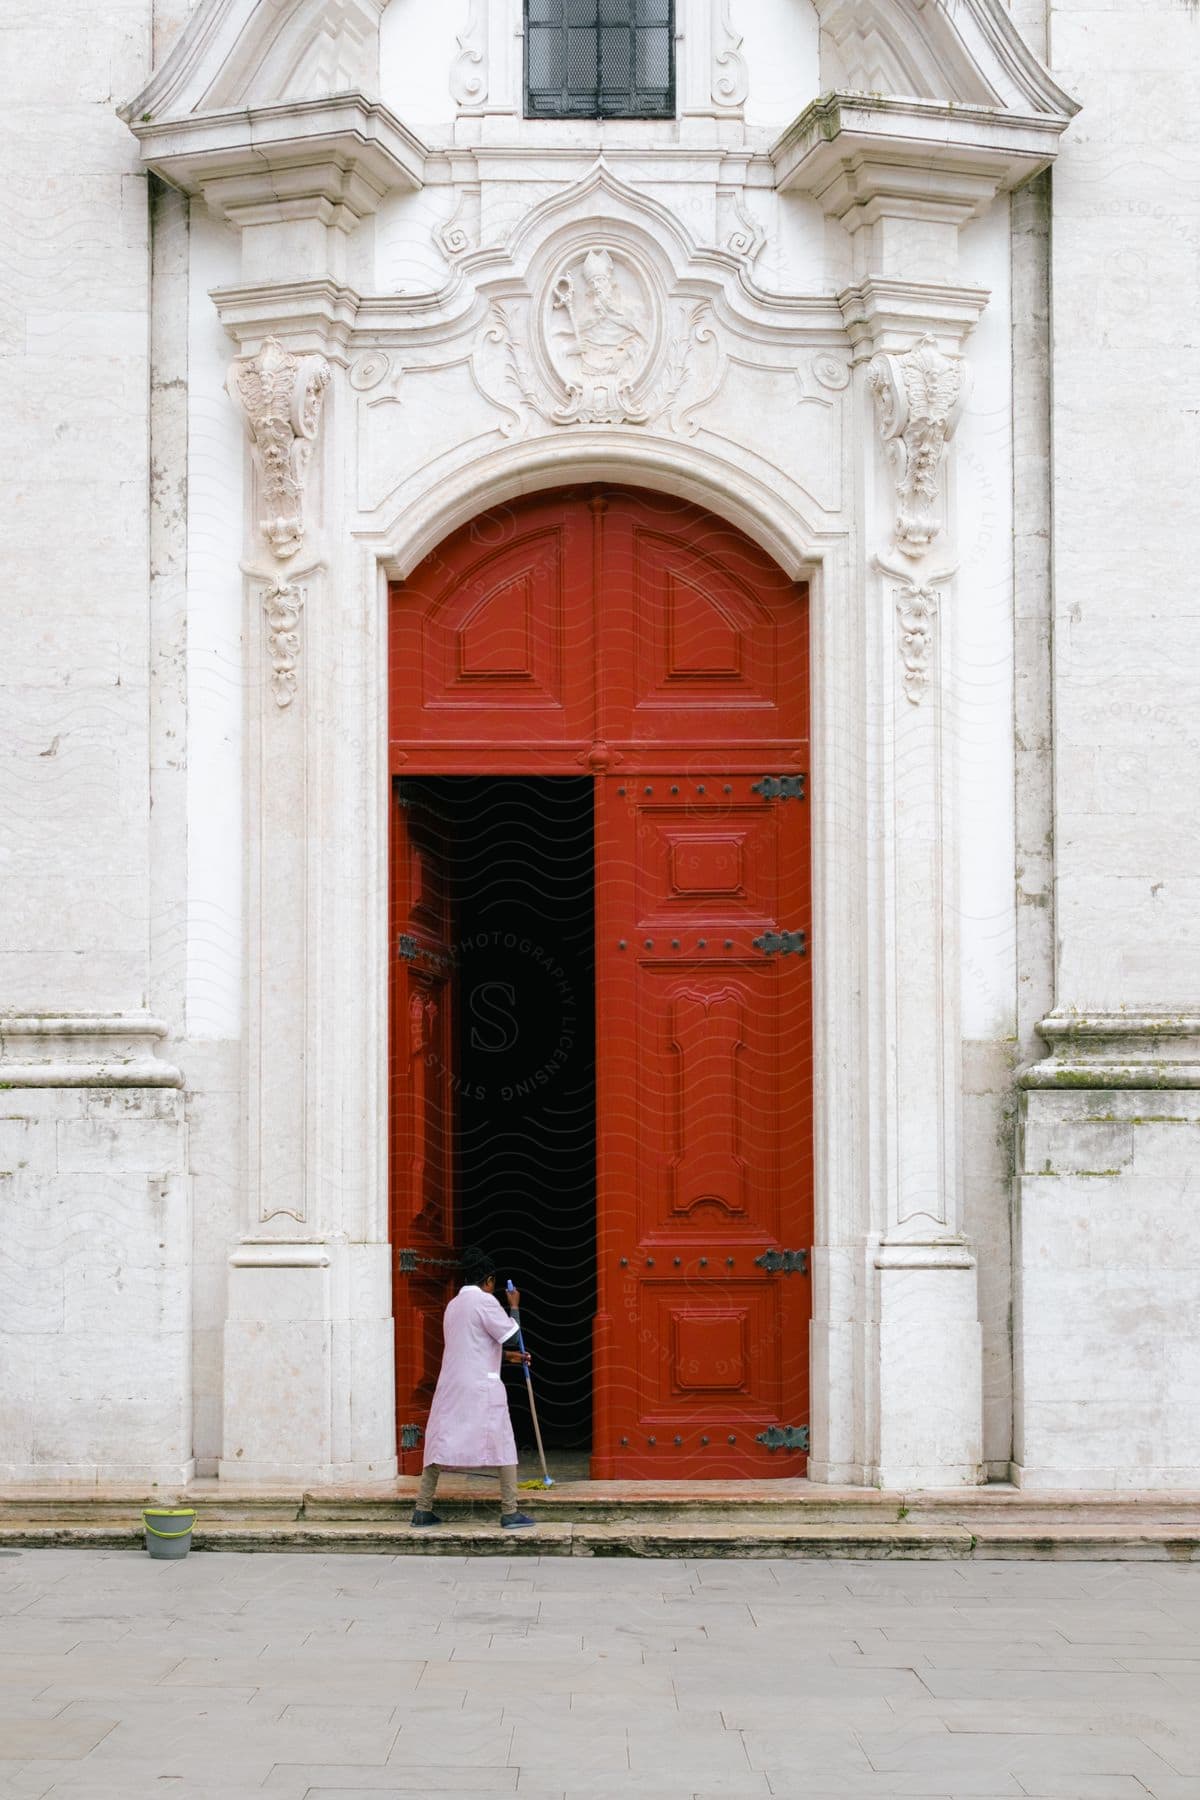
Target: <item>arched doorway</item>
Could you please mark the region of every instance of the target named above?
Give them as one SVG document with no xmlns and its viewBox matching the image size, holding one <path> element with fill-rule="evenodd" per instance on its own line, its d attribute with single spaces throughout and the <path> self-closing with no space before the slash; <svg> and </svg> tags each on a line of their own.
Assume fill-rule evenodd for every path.
<svg viewBox="0 0 1200 1800">
<path fill-rule="evenodd" d="M 744 535 L 702 508 L 617 486 L 545 493 L 483 514 L 440 546 L 391 594 L 392 948 L 390 1121 L 400 1466 L 413 1471 L 440 1355 L 440 1320 L 464 1234 L 485 1240 L 524 1289 L 528 1323 L 538 1322 L 540 1392 L 562 1443 L 587 1439 L 596 1478 L 727 1478 L 801 1474 L 807 1445 L 812 1161 L 807 592 Z"/>
</svg>

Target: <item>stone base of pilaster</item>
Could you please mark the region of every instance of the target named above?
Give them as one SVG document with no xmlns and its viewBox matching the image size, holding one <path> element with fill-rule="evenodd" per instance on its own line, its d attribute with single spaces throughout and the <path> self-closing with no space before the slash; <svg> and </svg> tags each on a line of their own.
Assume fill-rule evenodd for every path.
<svg viewBox="0 0 1200 1800">
<path fill-rule="evenodd" d="M 885 1489 L 939 1489 L 978 1484 L 984 1479 L 982 1441 L 982 1337 L 978 1314 L 974 1259 L 961 1241 L 880 1244 L 874 1261 L 878 1277 L 878 1463 L 873 1480 Z"/>
<path fill-rule="evenodd" d="M 229 1312 L 224 1333 L 224 1398 L 223 1451 L 218 1470 L 221 1479 L 269 1485 L 307 1485 L 384 1480 L 395 1478 L 394 1343 L 387 1246 L 258 1241 L 241 1244 L 230 1259 Z"/>
</svg>

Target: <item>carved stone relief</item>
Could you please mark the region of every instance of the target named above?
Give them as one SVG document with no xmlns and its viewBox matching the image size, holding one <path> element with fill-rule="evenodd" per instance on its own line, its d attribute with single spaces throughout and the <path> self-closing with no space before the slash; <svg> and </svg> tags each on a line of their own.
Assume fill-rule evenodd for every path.
<svg viewBox="0 0 1200 1800">
<path fill-rule="evenodd" d="M 875 400 L 879 429 L 895 473 L 896 492 L 895 547 L 911 559 L 922 556 L 942 529 L 937 509 L 941 493 L 941 469 L 965 399 L 966 371 L 963 359 L 944 355 L 932 334 L 926 334 L 913 348 L 902 354 L 878 354 L 868 366 L 867 381 Z"/>
<path fill-rule="evenodd" d="M 765 228 L 746 206 L 740 194 L 735 193 L 733 197 L 733 207 L 736 223 L 726 239 L 725 248 L 745 262 L 748 267 L 752 266 L 765 246 L 767 235 Z"/>
<path fill-rule="evenodd" d="M 458 48 L 450 70 L 450 91 L 457 104 L 472 107 L 480 105 L 487 97 L 488 86 L 486 46 L 486 0 L 468 0 L 466 21 L 462 32 L 456 38 Z"/>
<path fill-rule="evenodd" d="M 551 279 L 543 305 L 542 326 L 549 362 L 567 389 L 567 398 L 553 413 L 558 423 L 643 423 L 649 415 L 634 393 L 654 353 L 658 334 L 655 301 L 647 279 L 627 255 L 595 245 L 573 256 Z"/>
<path fill-rule="evenodd" d="M 541 306 L 533 316 L 542 328 L 531 345 L 522 329 L 529 315 L 522 303 L 492 302 L 473 363 L 477 388 L 506 415 L 500 428 L 507 437 L 520 436 L 535 418 L 552 426 L 610 424 L 656 425 L 687 437 L 699 429 L 695 413 L 717 392 L 723 378 L 725 362 L 708 300 L 674 303 L 661 310 L 647 278 L 618 252 L 593 248 L 574 254 L 549 281 Z"/>
<path fill-rule="evenodd" d="M 919 704 L 929 684 L 940 595 L 933 587 L 908 584 L 895 590 L 894 597 L 899 637 L 899 650 L 903 671 L 902 682 L 906 696 L 911 703 Z"/>
<path fill-rule="evenodd" d="M 277 706 L 282 709 L 290 706 L 296 694 L 298 683 L 297 669 L 301 650 L 300 619 L 306 598 L 306 590 L 295 583 L 275 582 L 265 589 L 262 599 L 271 667 L 270 682 Z"/>
<path fill-rule="evenodd" d="M 281 561 L 294 557 L 301 547 L 305 536 L 304 498 L 307 469 L 320 423 L 324 392 L 330 381 L 330 367 L 322 355 L 295 355 L 270 336 L 256 355 L 235 360 L 228 375 L 228 391 L 243 410 L 261 483 L 264 514 L 259 525 L 273 553 Z"/>
<path fill-rule="evenodd" d="M 738 108 L 745 103 L 749 87 L 748 67 L 741 50 L 743 40 L 733 25 L 731 6 L 733 0 L 713 0 L 713 44 L 712 99 L 721 108 Z"/>
</svg>

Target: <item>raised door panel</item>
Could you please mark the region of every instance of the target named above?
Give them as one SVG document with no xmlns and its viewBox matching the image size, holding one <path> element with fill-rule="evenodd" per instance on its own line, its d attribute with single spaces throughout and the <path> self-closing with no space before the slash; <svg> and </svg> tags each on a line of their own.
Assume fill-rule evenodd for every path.
<svg viewBox="0 0 1200 1800">
<path fill-rule="evenodd" d="M 610 776 L 603 782 L 598 839 L 599 1170 L 601 1301 L 597 1375 L 609 1388 L 609 1402 L 597 1408 L 596 1474 L 621 1477 L 768 1476 L 801 1472 L 803 1452 L 773 1448 L 763 1435 L 807 1425 L 808 1277 L 769 1267 L 772 1253 L 809 1247 L 812 1221 L 810 979 L 799 933 L 808 933 L 807 806 L 801 798 L 768 799 L 750 776 L 692 775 L 673 779 Z"/>
<path fill-rule="evenodd" d="M 735 767 L 740 754 L 760 756 L 768 745 L 777 756 L 804 755 L 807 638 L 801 592 L 758 547 L 698 509 L 647 496 L 613 495 L 603 517 L 605 661 L 600 737 L 644 749 L 660 745 L 710 759 L 714 750 Z"/>
<path fill-rule="evenodd" d="M 593 709 L 593 522 L 588 505 L 555 498 L 483 516 L 452 538 L 393 591 L 391 614 L 391 732 L 394 768 L 411 773 L 479 769 L 482 760 L 506 749 L 513 767 L 560 766 L 563 752 L 591 744 Z"/>
<path fill-rule="evenodd" d="M 390 1138 L 391 1238 L 395 1260 L 398 1445 L 402 1472 L 419 1471 L 422 1459 L 420 1443 L 439 1370 L 442 1347 L 442 1313 L 452 1293 L 456 1257 L 454 1219 L 454 1039 L 452 938 L 442 823 L 418 793 L 405 794 L 403 783 L 396 783 L 392 809 L 392 935 Z"/>
</svg>

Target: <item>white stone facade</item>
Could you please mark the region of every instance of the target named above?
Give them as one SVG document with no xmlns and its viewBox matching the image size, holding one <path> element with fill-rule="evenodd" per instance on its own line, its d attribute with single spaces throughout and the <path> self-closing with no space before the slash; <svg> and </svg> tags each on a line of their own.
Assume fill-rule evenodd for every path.
<svg viewBox="0 0 1200 1800">
<path fill-rule="evenodd" d="M 485 505 L 578 480 L 609 479 L 686 496 L 738 525 L 811 587 L 817 1118 L 811 1477 L 932 1488 L 1010 1477 L 1034 1488 L 1200 1487 L 1200 1276 L 1190 1191 L 1200 1158 L 1199 735 L 1194 723 L 1197 420 L 1200 167 L 1150 97 L 1164 82 L 1200 101 L 1194 17 L 1168 0 L 1133 16 L 1019 0 L 678 0 L 676 121 L 524 120 L 520 0 L 199 0 L 193 8 L 61 3 L 10 20 L 20 82 L 8 97 L 0 338 L 7 364 L 0 1033 L 0 1480 L 372 1481 L 396 1471 L 386 1169 L 386 587 Z M 646 347 L 619 382 L 562 362 L 549 324 L 563 280 L 585 283 L 598 255 L 619 278 Z"/>
</svg>

